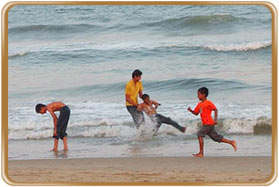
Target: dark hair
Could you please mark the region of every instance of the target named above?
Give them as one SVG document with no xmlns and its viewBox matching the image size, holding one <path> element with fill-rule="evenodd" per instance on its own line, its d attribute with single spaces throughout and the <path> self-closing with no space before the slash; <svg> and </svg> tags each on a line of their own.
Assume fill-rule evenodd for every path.
<svg viewBox="0 0 279 187">
<path fill-rule="evenodd" d="M 134 70 L 132 74 L 132 78 L 134 78 L 136 76 L 141 76 L 142 74 L 143 73 L 139 70 L 138 69 Z"/>
<path fill-rule="evenodd" d="M 142 97 L 143 100 L 148 97 L 149 99 L 149 95 L 147 94 L 143 94 Z"/>
<path fill-rule="evenodd" d="M 203 94 L 207 97 L 209 93 L 208 89 L 205 87 L 201 87 L 203 88 L 199 88 L 198 91 L 199 92 L 202 94 Z"/>
<path fill-rule="evenodd" d="M 42 107 L 46 107 L 46 105 L 42 104 L 41 105 L 40 103 L 36 105 L 35 109 L 37 113 L 39 113 Z"/>
</svg>

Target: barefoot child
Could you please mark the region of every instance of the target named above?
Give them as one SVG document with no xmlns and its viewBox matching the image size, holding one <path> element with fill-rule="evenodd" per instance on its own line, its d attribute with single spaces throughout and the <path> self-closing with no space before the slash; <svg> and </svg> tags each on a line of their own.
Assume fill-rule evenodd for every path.
<svg viewBox="0 0 279 187">
<path fill-rule="evenodd" d="M 169 124 L 176 128 L 180 131 L 184 133 L 186 128 L 181 126 L 176 122 L 171 119 L 160 114 L 157 114 L 156 110 L 159 105 L 159 103 L 155 101 L 151 100 L 150 101 L 149 95 L 145 94 L 143 94 L 142 98 L 144 102 L 138 105 L 137 109 L 142 112 L 143 111 L 149 116 L 151 120 L 157 124 L 157 128 L 159 129 L 162 123 Z"/>
<path fill-rule="evenodd" d="M 64 150 L 67 151 L 68 151 L 67 139 L 67 135 L 66 131 L 68 122 L 70 115 L 70 110 L 68 106 L 61 102 L 54 102 L 47 105 L 41 104 L 37 104 L 35 108 L 36 112 L 38 113 L 45 114 L 47 110 L 51 115 L 53 119 L 54 127 L 53 138 L 55 138 L 54 142 L 54 146 L 53 151 L 55 151 L 56 152 L 58 148 L 58 141 L 60 137 L 63 141 L 64 145 Z M 60 111 L 60 114 L 58 119 L 56 115 L 55 115 L 54 111 Z"/>
<path fill-rule="evenodd" d="M 193 110 L 189 107 L 188 106 L 188 111 L 189 111 L 195 115 L 197 115 L 200 113 L 201 118 L 203 127 L 197 132 L 200 148 L 200 152 L 196 154 L 193 154 L 193 156 L 198 157 L 202 157 L 204 156 L 203 147 L 204 147 L 203 138 L 206 134 L 207 135 L 213 140 L 220 143 L 220 142 L 227 143 L 233 146 L 234 150 L 236 151 L 237 149 L 236 142 L 232 140 L 229 140 L 224 138 L 215 131 L 215 126 L 217 123 L 217 118 L 218 114 L 216 106 L 211 102 L 212 101 L 207 100 L 208 93 L 208 89 L 206 87 L 202 87 L 197 91 L 198 99 L 202 102 L 199 102 L 194 110 Z M 211 114 L 212 111 L 214 111 L 214 120 L 212 119 Z"/>
</svg>

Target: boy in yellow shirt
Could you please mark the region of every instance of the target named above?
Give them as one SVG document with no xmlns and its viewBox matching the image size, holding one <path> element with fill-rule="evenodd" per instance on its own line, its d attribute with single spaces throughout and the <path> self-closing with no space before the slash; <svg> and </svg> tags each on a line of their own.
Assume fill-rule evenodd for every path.
<svg viewBox="0 0 279 187">
<path fill-rule="evenodd" d="M 143 113 L 137 110 L 138 102 L 138 95 L 141 99 L 142 96 L 143 88 L 141 81 L 140 82 L 142 73 L 140 70 L 134 70 L 134 71 L 132 74 L 132 78 L 126 85 L 125 91 L 126 107 L 128 111 L 131 115 L 136 126 L 136 128 L 139 128 L 140 124 L 144 122 L 144 117 Z"/>
</svg>

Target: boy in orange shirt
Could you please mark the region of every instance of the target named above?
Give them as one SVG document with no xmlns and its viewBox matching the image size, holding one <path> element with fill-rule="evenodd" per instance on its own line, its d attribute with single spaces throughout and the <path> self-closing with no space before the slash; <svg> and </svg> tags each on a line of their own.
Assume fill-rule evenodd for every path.
<svg viewBox="0 0 279 187">
<path fill-rule="evenodd" d="M 208 89 L 205 87 L 201 87 L 203 88 L 198 89 L 197 96 L 198 94 L 198 98 L 201 102 L 198 103 L 194 110 L 193 110 L 189 107 L 188 106 L 188 111 L 189 111 L 195 115 L 197 115 L 200 113 L 201 118 L 203 127 L 199 130 L 197 134 L 198 136 L 200 148 L 200 152 L 196 154 L 193 154 L 193 156 L 198 157 L 203 157 L 204 155 L 203 149 L 204 147 L 203 136 L 204 138 L 206 134 L 207 135 L 213 140 L 220 143 L 220 142 L 227 143 L 233 146 L 233 147 L 235 151 L 237 150 L 237 146 L 235 141 L 233 140 L 229 140 L 224 138 L 215 131 L 215 125 L 217 124 L 217 120 L 218 112 L 216 107 L 211 101 L 207 100 L 208 93 Z M 214 111 L 214 120 L 212 119 L 211 114 L 212 111 Z"/>
</svg>

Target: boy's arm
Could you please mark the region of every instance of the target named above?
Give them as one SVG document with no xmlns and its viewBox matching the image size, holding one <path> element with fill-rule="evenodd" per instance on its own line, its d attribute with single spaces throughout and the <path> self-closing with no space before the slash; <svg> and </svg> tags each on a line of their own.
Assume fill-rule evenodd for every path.
<svg viewBox="0 0 279 187">
<path fill-rule="evenodd" d="M 216 125 L 218 122 L 217 120 L 218 116 L 218 112 L 217 108 L 213 110 L 214 112 L 214 121 Z"/>
<path fill-rule="evenodd" d="M 57 134 L 57 117 L 53 111 L 54 110 L 49 109 L 48 110 L 51 115 L 53 119 L 54 127 L 54 136 L 58 135 Z"/>
<path fill-rule="evenodd" d="M 133 102 L 130 98 L 130 95 L 129 94 L 125 94 L 126 101 L 134 106 L 137 106 L 137 104 Z"/>
<path fill-rule="evenodd" d="M 191 109 L 191 107 L 188 107 L 187 110 L 192 113 L 192 114 L 197 115 L 200 113 L 198 112 L 197 112 Z"/>
<path fill-rule="evenodd" d="M 141 90 L 140 92 L 139 90 L 139 96 L 142 100 L 142 95 L 143 95 Z"/>
<path fill-rule="evenodd" d="M 151 102 L 152 106 L 154 104 L 155 105 L 155 109 L 157 109 L 159 105 L 160 104 L 156 101 L 152 100 Z"/>
<path fill-rule="evenodd" d="M 142 98 L 143 94 L 143 87 L 141 81 L 140 84 L 140 88 L 139 93 L 139 97 L 143 100 Z"/>
<path fill-rule="evenodd" d="M 143 104 L 139 104 L 137 107 L 137 110 L 141 112 L 143 111 Z"/>
</svg>

